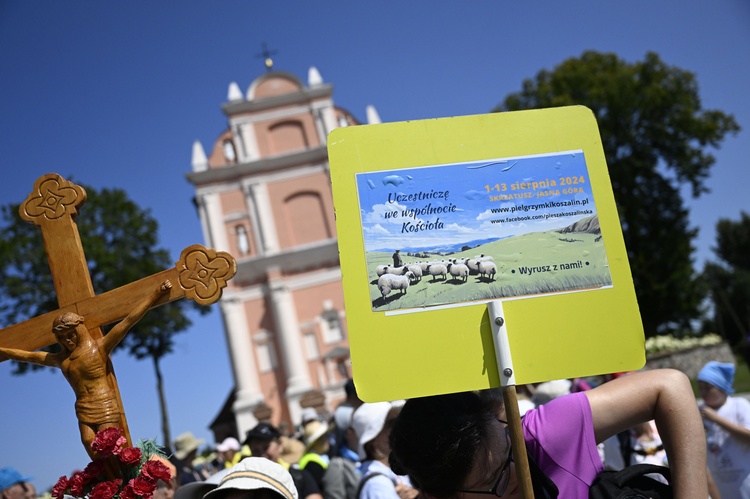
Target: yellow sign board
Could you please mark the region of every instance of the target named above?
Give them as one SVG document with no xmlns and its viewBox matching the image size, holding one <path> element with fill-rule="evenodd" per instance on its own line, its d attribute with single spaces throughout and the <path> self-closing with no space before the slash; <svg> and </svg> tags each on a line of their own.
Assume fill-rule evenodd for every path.
<svg viewBox="0 0 750 499">
<path fill-rule="evenodd" d="M 595 117 L 585 106 L 559 108 L 341 128 L 330 133 L 328 144 L 353 372 L 360 397 L 367 401 L 390 400 L 500 386 L 487 303 L 501 300 L 516 384 L 637 369 L 645 364 L 644 337 L 625 248 Z"/>
</svg>

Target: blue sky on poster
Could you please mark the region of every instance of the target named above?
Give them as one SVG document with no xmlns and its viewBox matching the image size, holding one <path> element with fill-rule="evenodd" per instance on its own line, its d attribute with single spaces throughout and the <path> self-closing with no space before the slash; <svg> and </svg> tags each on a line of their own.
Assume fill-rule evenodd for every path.
<svg viewBox="0 0 750 499">
<path fill-rule="evenodd" d="M 364 238 L 366 251 L 405 249 L 419 251 L 448 246 L 462 245 L 477 240 L 498 239 L 567 226 L 595 212 L 588 171 L 582 151 L 559 151 L 554 153 L 516 158 L 499 158 L 467 163 L 428 166 L 395 171 L 381 171 L 356 175 Z"/>
<path fill-rule="evenodd" d="M 712 192 L 688 202 L 693 226 L 700 228 L 695 265 L 711 257 L 715 223 L 720 217 L 737 219 L 748 203 L 750 136 L 750 51 L 750 4 L 744 0 L 599 2 L 593 0 L 545 1 L 532 4 L 487 1 L 345 2 L 261 2 L 239 1 L 121 2 L 0 0 L 0 149 L 3 153 L 0 203 L 22 202 L 37 177 L 52 171 L 97 188 L 120 187 L 159 221 L 160 242 L 177 259 L 182 248 L 204 240 L 185 175 L 190 169 L 191 144 L 198 138 L 208 150 L 227 124 L 219 106 L 226 101 L 228 84 L 235 80 L 244 91 L 262 72 L 261 43 L 276 51 L 276 67 L 306 80 L 308 68 L 316 65 L 326 82 L 334 84 L 334 101 L 364 121 L 366 105 L 375 105 L 383 121 L 400 121 L 485 113 L 532 76 L 588 49 L 615 53 L 629 62 L 641 61 L 648 50 L 657 52 L 666 63 L 695 73 L 704 107 L 732 113 L 744 129 L 713 152 L 718 160 L 707 183 Z M 3 414 L 0 418 L 0 466 L 11 465 L 33 476 L 38 488 L 50 487 L 57 477 L 85 464 L 72 409 L 72 391 L 59 373 L 47 372 L 12 378 L 7 362 L 0 365 Z M 173 436 L 188 430 L 211 442 L 207 428 L 233 385 L 220 318 L 216 310 L 208 317 L 196 317 L 192 328 L 177 339 L 177 351 L 163 363 Z M 160 436 L 154 376 L 150 365 L 119 353 L 114 360 L 132 432 L 137 439 Z"/>
</svg>

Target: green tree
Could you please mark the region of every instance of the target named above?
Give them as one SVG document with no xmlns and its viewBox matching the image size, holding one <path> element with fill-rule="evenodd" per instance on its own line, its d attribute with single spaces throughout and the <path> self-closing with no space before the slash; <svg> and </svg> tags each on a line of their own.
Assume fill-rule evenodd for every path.
<svg viewBox="0 0 750 499">
<path fill-rule="evenodd" d="M 703 273 L 711 293 L 711 300 L 713 304 L 713 326 L 719 334 L 727 340 L 737 353 L 743 357 L 750 366 L 750 215 L 742 211 L 739 222 L 722 218 L 717 224 L 717 244 L 715 252 L 720 261 L 707 263 Z"/>
<path fill-rule="evenodd" d="M 171 267 L 173 263 L 167 250 L 157 247 L 158 224 L 148 211 L 142 209 L 129 199 L 124 191 L 117 189 L 103 189 L 99 191 L 83 185 L 87 195 L 86 204 L 80 208 L 77 223 L 95 292 L 99 294 Z M 37 227 L 22 220 L 18 214 L 18 203 L 0 207 L 0 325 L 7 326 L 58 309 L 55 292 L 40 231 Z M 125 349 L 138 359 L 151 358 L 156 376 L 164 442 L 167 446 L 171 441 L 163 379 L 160 364 L 162 359 L 173 351 L 175 334 L 185 331 L 192 324 L 186 313 L 192 302 L 180 300 L 152 310 L 130 331 L 118 348 Z M 13 374 L 21 374 L 41 367 L 23 363 L 15 363 Z"/>
<path fill-rule="evenodd" d="M 719 111 L 702 109 L 696 79 L 692 73 L 666 64 L 654 53 L 648 53 L 644 61 L 630 64 L 613 55 L 587 51 L 579 58 L 568 59 L 551 71 L 541 70 L 534 79 L 525 80 L 521 91 L 508 96 L 493 111 L 507 111 L 575 105 L 584 105 L 591 109 L 597 120 L 624 236 L 645 331 L 648 336 L 688 330 L 692 319 L 699 316 L 703 292 L 692 266 L 693 241 L 698 231 L 689 226 L 688 213 L 681 195 L 681 188 L 689 187 L 694 198 L 707 191 L 704 182 L 716 160 L 706 149 L 717 148 L 727 133 L 737 133 L 739 127 L 732 116 Z"/>
</svg>

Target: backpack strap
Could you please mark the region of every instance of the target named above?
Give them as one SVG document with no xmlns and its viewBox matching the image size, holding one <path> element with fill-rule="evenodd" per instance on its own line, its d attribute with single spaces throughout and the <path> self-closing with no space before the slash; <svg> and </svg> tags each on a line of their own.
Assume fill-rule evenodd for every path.
<svg viewBox="0 0 750 499">
<path fill-rule="evenodd" d="M 621 452 L 623 460 L 623 466 L 627 467 L 631 465 L 631 460 L 633 449 L 631 439 L 631 433 L 629 429 L 621 432 L 617 434 L 617 437 Z"/>
<path fill-rule="evenodd" d="M 383 473 L 379 472 L 374 472 L 367 475 L 360 480 L 357 490 L 356 494 L 356 498 L 359 499 L 361 495 L 363 489 L 366 482 L 373 478 L 377 476 L 388 476 Z M 393 483 L 395 489 L 396 484 L 393 480 L 389 478 Z"/>
<path fill-rule="evenodd" d="M 534 495 L 535 499 L 558 499 L 559 490 L 553 481 L 539 468 L 530 452 L 527 450 L 527 455 L 530 472 Z"/>
</svg>

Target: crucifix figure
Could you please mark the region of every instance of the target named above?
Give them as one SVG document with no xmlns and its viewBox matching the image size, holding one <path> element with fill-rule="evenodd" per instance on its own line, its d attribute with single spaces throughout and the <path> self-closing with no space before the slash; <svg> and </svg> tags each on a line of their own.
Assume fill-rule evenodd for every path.
<svg viewBox="0 0 750 499">
<path fill-rule="evenodd" d="M 236 262 L 230 254 L 209 249 L 197 244 L 184 249 L 175 267 L 99 295 L 95 295 L 74 217 L 86 198 L 84 189 L 55 174 L 48 174 L 37 179 L 34 189 L 19 209 L 22 219 L 40 226 L 60 309 L 0 330 L 0 361 L 9 358 L 59 368 L 76 394 L 76 411 L 83 444 L 90 456 L 96 458 L 90 444 L 98 430 L 114 426 L 123 429 L 128 445 L 132 444 L 110 356 L 111 351 L 124 337 L 129 329 L 152 308 L 185 297 L 204 305 L 217 302 L 227 282 L 236 272 Z M 57 342 L 62 350 L 58 353 L 40 352 L 35 350 Z M 120 321 L 106 336 L 101 333 L 101 326 Z"/>
<path fill-rule="evenodd" d="M 11 359 L 60 369 L 75 392 L 76 399 L 75 408 L 80 430 L 82 442 L 92 460 L 97 458 L 91 446 L 97 431 L 109 427 L 122 427 L 120 409 L 117 394 L 107 378 L 107 365 L 110 353 L 137 321 L 141 319 L 154 303 L 171 289 L 171 283 L 167 280 L 145 300 L 139 304 L 105 336 L 94 339 L 85 325 L 84 318 L 73 312 L 65 312 L 56 317 L 52 324 L 52 330 L 62 350 L 57 353 L 20 350 L 0 347 L 0 360 Z"/>
</svg>

